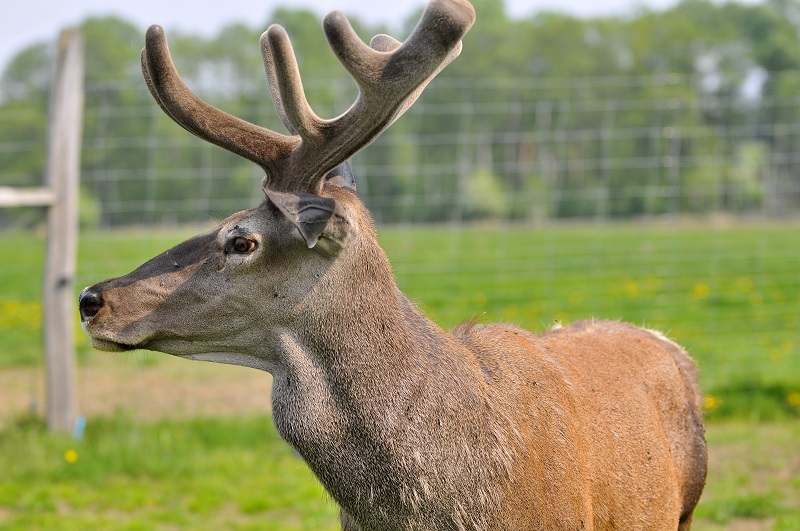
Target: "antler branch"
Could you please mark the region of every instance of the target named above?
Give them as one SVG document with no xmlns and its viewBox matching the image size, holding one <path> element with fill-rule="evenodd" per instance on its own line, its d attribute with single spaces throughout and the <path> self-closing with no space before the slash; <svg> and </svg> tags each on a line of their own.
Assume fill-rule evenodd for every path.
<svg viewBox="0 0 800 531">
<path fill-rule="evenodd" d="M 191 92 L 181 79 L 174 66 L 163 30 L 160 26 L 154 25 L 149 28 L 146 35 L 145 47 L 142 53 L 142 69 L 149 90 L 160 107 L 177 123 L 190 132 L 203 139 L 239 155 L 261 166 L 269 174 L 279 173 L 283 168 L 281 164 L 300 142 L 297 137 L 283 135 L 232 116 L 208 104 Z"/>
</svg>

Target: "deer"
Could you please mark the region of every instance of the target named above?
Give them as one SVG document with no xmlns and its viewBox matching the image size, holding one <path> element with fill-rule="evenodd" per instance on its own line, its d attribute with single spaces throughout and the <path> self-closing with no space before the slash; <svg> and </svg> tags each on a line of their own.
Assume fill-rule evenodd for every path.
<svg viewBox="0 0 800 531">
<path fill-rule="evenodd" d="M 145 82 L 160 109 L 190 133 L 249 160 L 264 169 L 263 202 L 158 255 L 126 275 L 85 288 L 78 297 L 81 321 L 95 348 L 105 351 L 154 350 L 188 359 L 244 366 L 272 373 L 271 418 L 280 436 L 300 455 L 339 507 L 342 530 L 688 530 L 705 482 L 707 458 L 697 366 L 682 347 L 658 332 L 618 321 L 584 320 L 535 334 L 510 324 L 484 324 L 471 320 L 448 332 L 424 316 L 397 287 L 389 260 L 378 243 L 376 225 L 356 191 L 348 160 L 402 115 L 436 74 L 460 53 L 462 39 L 475 20 L 475 9 L 465 0 L 431 0 L 404 43 L 382 34 L 365 45 L 342 14 L 335 11 L 324 17 L 323 29 L 333 52 L 358 85 L 359 93 L 351 107 L 335 119 L 318 118 L 307 102 L 290 39 L 282 26 L 270 25 L 259 44 L 273 102 L 287 135 L 241 120 L 200 100 L 182 81 L 173 64 L 162 27 L 149 27 L 141 59 Z"/>
</svg>

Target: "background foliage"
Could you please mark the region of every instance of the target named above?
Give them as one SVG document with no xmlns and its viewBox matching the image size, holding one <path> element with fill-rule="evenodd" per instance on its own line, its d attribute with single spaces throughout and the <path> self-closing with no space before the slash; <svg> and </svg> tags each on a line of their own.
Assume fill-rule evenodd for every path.
<svg viewBox="0 0 800 531">
<path fill-rule="evenodd" d="M 547 11 L 526 19 L 509 19 L 500 1 L 476 0 L 479 23 L 468 33 L 462 57 L 446 69 L 411 111 L 354 161 L 360 190 L 379 222 L 457 222 L 488 218 L 521 221 L 588 219 L 602 220 L 717 212 L 787 216 L 800 206 L 798 169 L 800 69 L 799 10 L 795 1 L 769 0 L 759 4 L 686 0 L 665 11 L 642 10 L 627 17 L 581 19 Z M 144 30 L 116 17 L 83 21 L 87 53 L 87 96 L 82 169 L 86 225 L 110 226 L 195 221 L 224 215 L 259 197 L 258 174 L 250 163 L 191 137 L 165 117 L 147 94 L 138 68 Z M 211 103 L 253 122 L 284 130 L 271 109 L 257 42 L 268 21 L 260 25 L 231 24 L 211 38 L 168 32 L 175 61 L 187 83 Z M 0 80 L 0 185 L 31 186 L 41 182 L 51 47 L 43 43 L 30 46 L 11 60 Z M 303 9 L 279 8 L 267 20 L 283 24 L 293 39 L 310 100 L 319 115 L 332 117 L 346 110 L 355 97 L 354 85 L 326 45 L 317 15 Z M 388 28 L 367 26 L 353 17 L 355 27 L 365 39 Z M 0 213 L 0 221 L 26 223 L 26 214 L 6 209 Z M 402 39 L 416 21 L 416 15 L 391 32 Z"/>
</svg>

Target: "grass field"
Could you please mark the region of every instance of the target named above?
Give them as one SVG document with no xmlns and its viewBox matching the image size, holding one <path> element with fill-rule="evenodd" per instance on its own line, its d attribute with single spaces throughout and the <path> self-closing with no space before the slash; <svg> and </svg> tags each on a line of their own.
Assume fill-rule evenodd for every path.
<svg viewBox="0 0 800 531">
<path fill-rule="evenodd" d="M 454 230 L 437 228 L 383 229 L 380 240 L 392 260 L 400 287 L 434 320 L 448 328 L 477 315 L 486 321 L 508 320 L 536 332 L 557 323 L 595 317 L 625 320 L 664 331 L 687 348 L 699 363 L 706 391 L 726 395 L 762 390 L 769 405 L 761 412 L 768 415 L 787 413 L 800 386 L 800 225 L 770 225 L 707 227 L 695 226 L 587 226 L 532 229 L 491 227 Z M 40 235 L 12 233 L 0 237 L 0 367 L 40 363 L 41 268 L 44 243 Z M 193 233 L 185 231 L 151 233 L 128 231 L 83 234 L 75 291 L 101 279 L 122 274 Z M 86 336 L 80 332 L 76 314 L 76 336 L 81 359 L 87 361 L 92 353 Z"/>
<path fill-rule="evenodd" d="M 432 318 L 447 328 L 478 314 L 484 321 L 507 320 L 538 332 L 558 323 L 593 317 L 622 319 L 665 331 L 688 349 L 700 364 L 706 400 L 712 468 L 694 529 L 800 529 L 800 313 L 800 227 L 795 225 L 693 226 L 571 226 L 536 229 L 489 227 L 454 230 L 436 228 L 386 229 L 380 239 L 392 261 L 401 288 Z M 299 459 L 276 436 L 267 417 L 187 418 L 146 422 L 130 414 L 91 418 L 83 442 L 47 434 L 36 419 L 23 418 L 6 422 L 0 433 L 0 529 L 335 529 L 335 508 Z M 0 368 L 41 366 L 41 268 L 44 245 L 41 234 L 0 234 Z M 125 231 L 85 234 L 81 242 L 76 288 L 126 272 L 195 231 L 151 233 Z M 76 323 L 79 363 L 91 367 L 109 354 L 94 353 Z M 160 364 L 160 355 L 146 355 L 146 364 Z"/>
<path fill-rule="evenodd" d="M 181 529 L 204 530 L 336 530 L 336 509 L 301 460 L 276 435 L 267 416 L 241 418 L 176 420 L 142 424 L 124 416 L 91 422 L 82 443 L 47 434 L 38 422 L 22 421 L 0 433 L 0 528 L 11 531 L 111 529 L 128 530 Z M 696 515 L 694 530 L 748 529 L 800 530 L 800 458 L 796 441 L 800 440 L 800 421 L 785 421 L 757 426 L 739 422 L 712 424 L 707 431 L 712 463 L 708 483 Z"/>
</svg>

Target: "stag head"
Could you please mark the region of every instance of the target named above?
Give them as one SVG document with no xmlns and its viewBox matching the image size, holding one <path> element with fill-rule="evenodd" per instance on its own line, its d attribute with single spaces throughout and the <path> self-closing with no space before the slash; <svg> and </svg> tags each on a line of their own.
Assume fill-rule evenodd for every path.
<svg viewBox="0 0 800 531">
<path fill-rule="evenodd" d="M 142 56 L 142 68 L 148 88 L 163 111 L 189 132 L 258 164 L 266 173 L 263 183 L 265 199 L 259 207 L 234 214 L 215 229 L 184 242 L 149 261 L 127 275 L 85 288 L 80 297 L 81 320 L 97 349 L 114 351 L 144 348 L 192 358 L 251 366 L 273 371 L 275 360 L 269 355 L 283 328 L 294 326 L 310 312 L 331 323 L 342 298 L 356 299 L 372 284 L 379 293 L 394 285 L 389 264 L 376 242 L 371 218 L 355 194 L 347 160 L 377 137 L 415 101 L 428 82 L 461 51 L 460 39 L 474 22 L 474 10 L 466 0 L 432 0 L 414 31 L 403 44 L 385 35 L 376 36 L 368 46 L 360 40 L 342 13 L 332 12 L 324 20 L 324 32 L 335 55 L 353 77 L 360 91 L 349 111 L 334 119 L 321 119 L 311 109 L 305 97 L 297 64 L 288 36 L 282 27 L 274 24 L 261 36 L 261 50 L 272 98 L 280 118 L 291 134 L 285 135 L 236 118 L 202 101 L 187 88 L 174 68 L 162 27 L 150 26 Z M 358 311 L 351 305 L 346 312 Z"/>
</svg>

